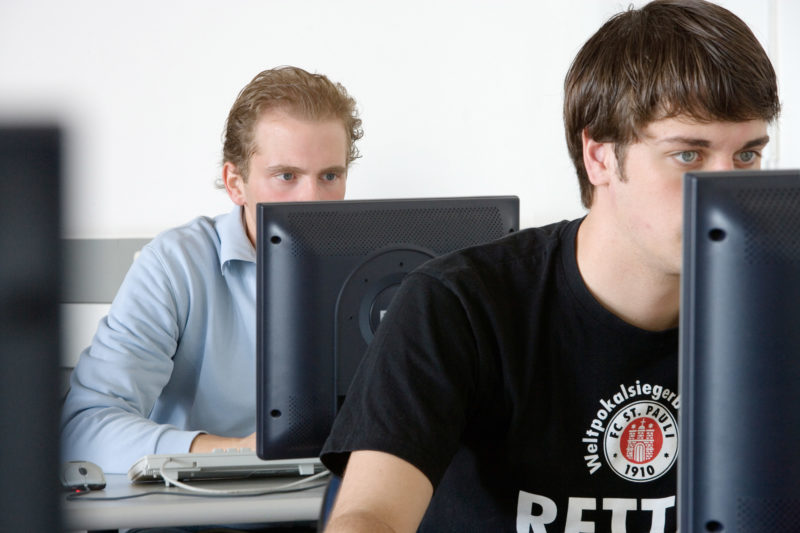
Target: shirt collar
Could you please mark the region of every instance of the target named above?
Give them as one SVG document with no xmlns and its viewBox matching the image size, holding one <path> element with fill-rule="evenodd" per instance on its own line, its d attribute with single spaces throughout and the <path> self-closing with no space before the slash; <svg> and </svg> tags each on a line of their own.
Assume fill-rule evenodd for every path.
<svg viewBox="0 0 800 533">
<path fill-rule="evenodd" d="M 216 220 L 217 231 L 220 239 L 220 266 L 222 270 L 227 262 L 236 260 L 255 263 L 256 261 L 256 251 L 253 245 L 248 238 L 245 228 L 245 223 L 243 217 L 242 207 L 236 206 L 233 210 L 228 213 L 218 216 Z"/>
</svg>

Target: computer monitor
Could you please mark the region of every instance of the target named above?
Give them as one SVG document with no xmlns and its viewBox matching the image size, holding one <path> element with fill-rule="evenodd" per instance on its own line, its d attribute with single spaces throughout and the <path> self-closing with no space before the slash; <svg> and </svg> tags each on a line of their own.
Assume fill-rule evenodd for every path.
<svg viewBox="0 0 800 533">
<path fill-rule="evenodd" d="M 62 134 L 57 127 L 22 125 L 0 125 L 0 531 L 60 531 L 58 468 L 58 424 L 59 408 L 57 368 L 59 359 L 60 201 Z"/>
<path fill-rule="evenodd" d="M 330 430 L 335 415 L 364 352 L 404 275 L 437 255 L 500 238 L 519 229 L 519 203 L 517 197 L 466 197 L 458 198 L 373 200 L 258 204 L 257 217 L 257 454 L 266 460 L 317 456 Z"/>
<path fill-rule="evenodd" d="M 684 239 L 680 329 L 680 383 L 681 387 L 678 510 L 681 532 L 796 532 L 800 526 L 800 170 L 779 171 L 743 171 L 687 174 L 684 179 Z"/>
</svg>

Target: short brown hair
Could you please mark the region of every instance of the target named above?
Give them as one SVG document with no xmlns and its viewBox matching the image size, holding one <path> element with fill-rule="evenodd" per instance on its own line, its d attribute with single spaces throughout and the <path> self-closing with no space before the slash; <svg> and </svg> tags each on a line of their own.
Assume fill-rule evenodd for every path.
<svg viewBox="0 0 800 533">
<path fill-rule="evenodd" d="M 652 121 L 684 114 L 700 121 L 715 120 L 737 122 L 755 119 L 774 120 L 780 111 L 775 72 L 769 59 L 759 42 L 745 23 L 727 9 L 703 0 L 656 0 L 639 9 L 630 9 L 611 18 L 583 46 L 572 63 L 565 80 L 564 119 L 569 152 L 577 171 L 583 205 L 588 208 L 592 204 L 593 190 L 583 163 L 582 133 L 585 129 L 589 137 L 597 141 L 615 143 L 618 160 L 627 145 L 637 140 L 639 131 Z"/>
<path fill-rule="evenodd" d="M 310 73 L 300 68 L 289 66 L 283 66 L 259 72 L 239 93 L 230 111 L 226 122 L 223 146 L 223 162 L 232 162 L 246 181 L 249 159 L 255 151 L 255 125 L 263 113 L 270 109 L 280 109 L 304 119 L 315 120 L 340 120 L 344 126 L 348 142 L 347 165 L 361 156 L 354 143 L 363 136 L 363 132 L 355 101 L 341 84 L 332 82 L 324 75 Z"/>
</svg>

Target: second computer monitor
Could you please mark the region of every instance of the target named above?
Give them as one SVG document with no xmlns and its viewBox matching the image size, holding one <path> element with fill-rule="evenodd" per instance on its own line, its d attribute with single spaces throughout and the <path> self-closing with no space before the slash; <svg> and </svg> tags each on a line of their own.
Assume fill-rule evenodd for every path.
<svg viewBox="0 0 800 533">
<path fill-rule="evenodd" d="M 455 198 L 376 200 L 259 204 L 257 218 L 257 454 L 266 459 L 318 456 L 359 362 L 399 284 L 407 273 L 435 256 L 502 237 L 519 229 L 519 202 L 517 197 L 465 197 Z"/>
</svg>

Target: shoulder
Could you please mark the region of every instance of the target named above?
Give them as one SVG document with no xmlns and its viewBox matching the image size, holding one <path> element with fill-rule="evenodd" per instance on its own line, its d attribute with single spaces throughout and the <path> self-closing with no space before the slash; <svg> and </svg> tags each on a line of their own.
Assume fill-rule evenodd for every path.
<svg viewBox="0 0 800 533">
<path fill-rule="evenodd" d="M 220 247 L 220 239 L 216 227 L 216 219 L 203 216 L 196 218 L 185 224 L 165 231 L 156 236 L 145 248 L 154 253 L 164 260 L 211 255 L 217 255 Z"/>
<path fill-rule="evenodd" d="M 530 273 L 532 269 L 540 268 L 555 260 L 565 243 L 574 243 L 574 235 L 581 220 L 560 222 L 540 227 L 526 229 L 492 242 L 470 247 L 447 254 L 426 263 L 417 271 L 439 279 L 457 279 L 464 276 L 473 277 L 483 273 L 492 274 L 511 273 L 520 270 Z"/>
<path fill-rule="evenodd" d="M 200 216 L 182 225 L 164 231 L 156 236 L 151 243 L 160 247 L 193 243 L 205 243 L 211 241 L 219 241 L 219 237 L 216 229 L 217 220 L 213 218 L 205 216 Z"/>
<path fill-rule="evenodd" d="M 153 240 L 143 247 L 134 265 L 134 269 L 146 277 L 153 276 L 165 276 L 174 283 L 180 279 L 192 279 L 205 280 L 215 277 L 220 270 L 220 255 L 221 245 L 214 218 L 206 217 L 197 217 L 186 224 L 167 230 L 157 235 Z"/>
</svg>

